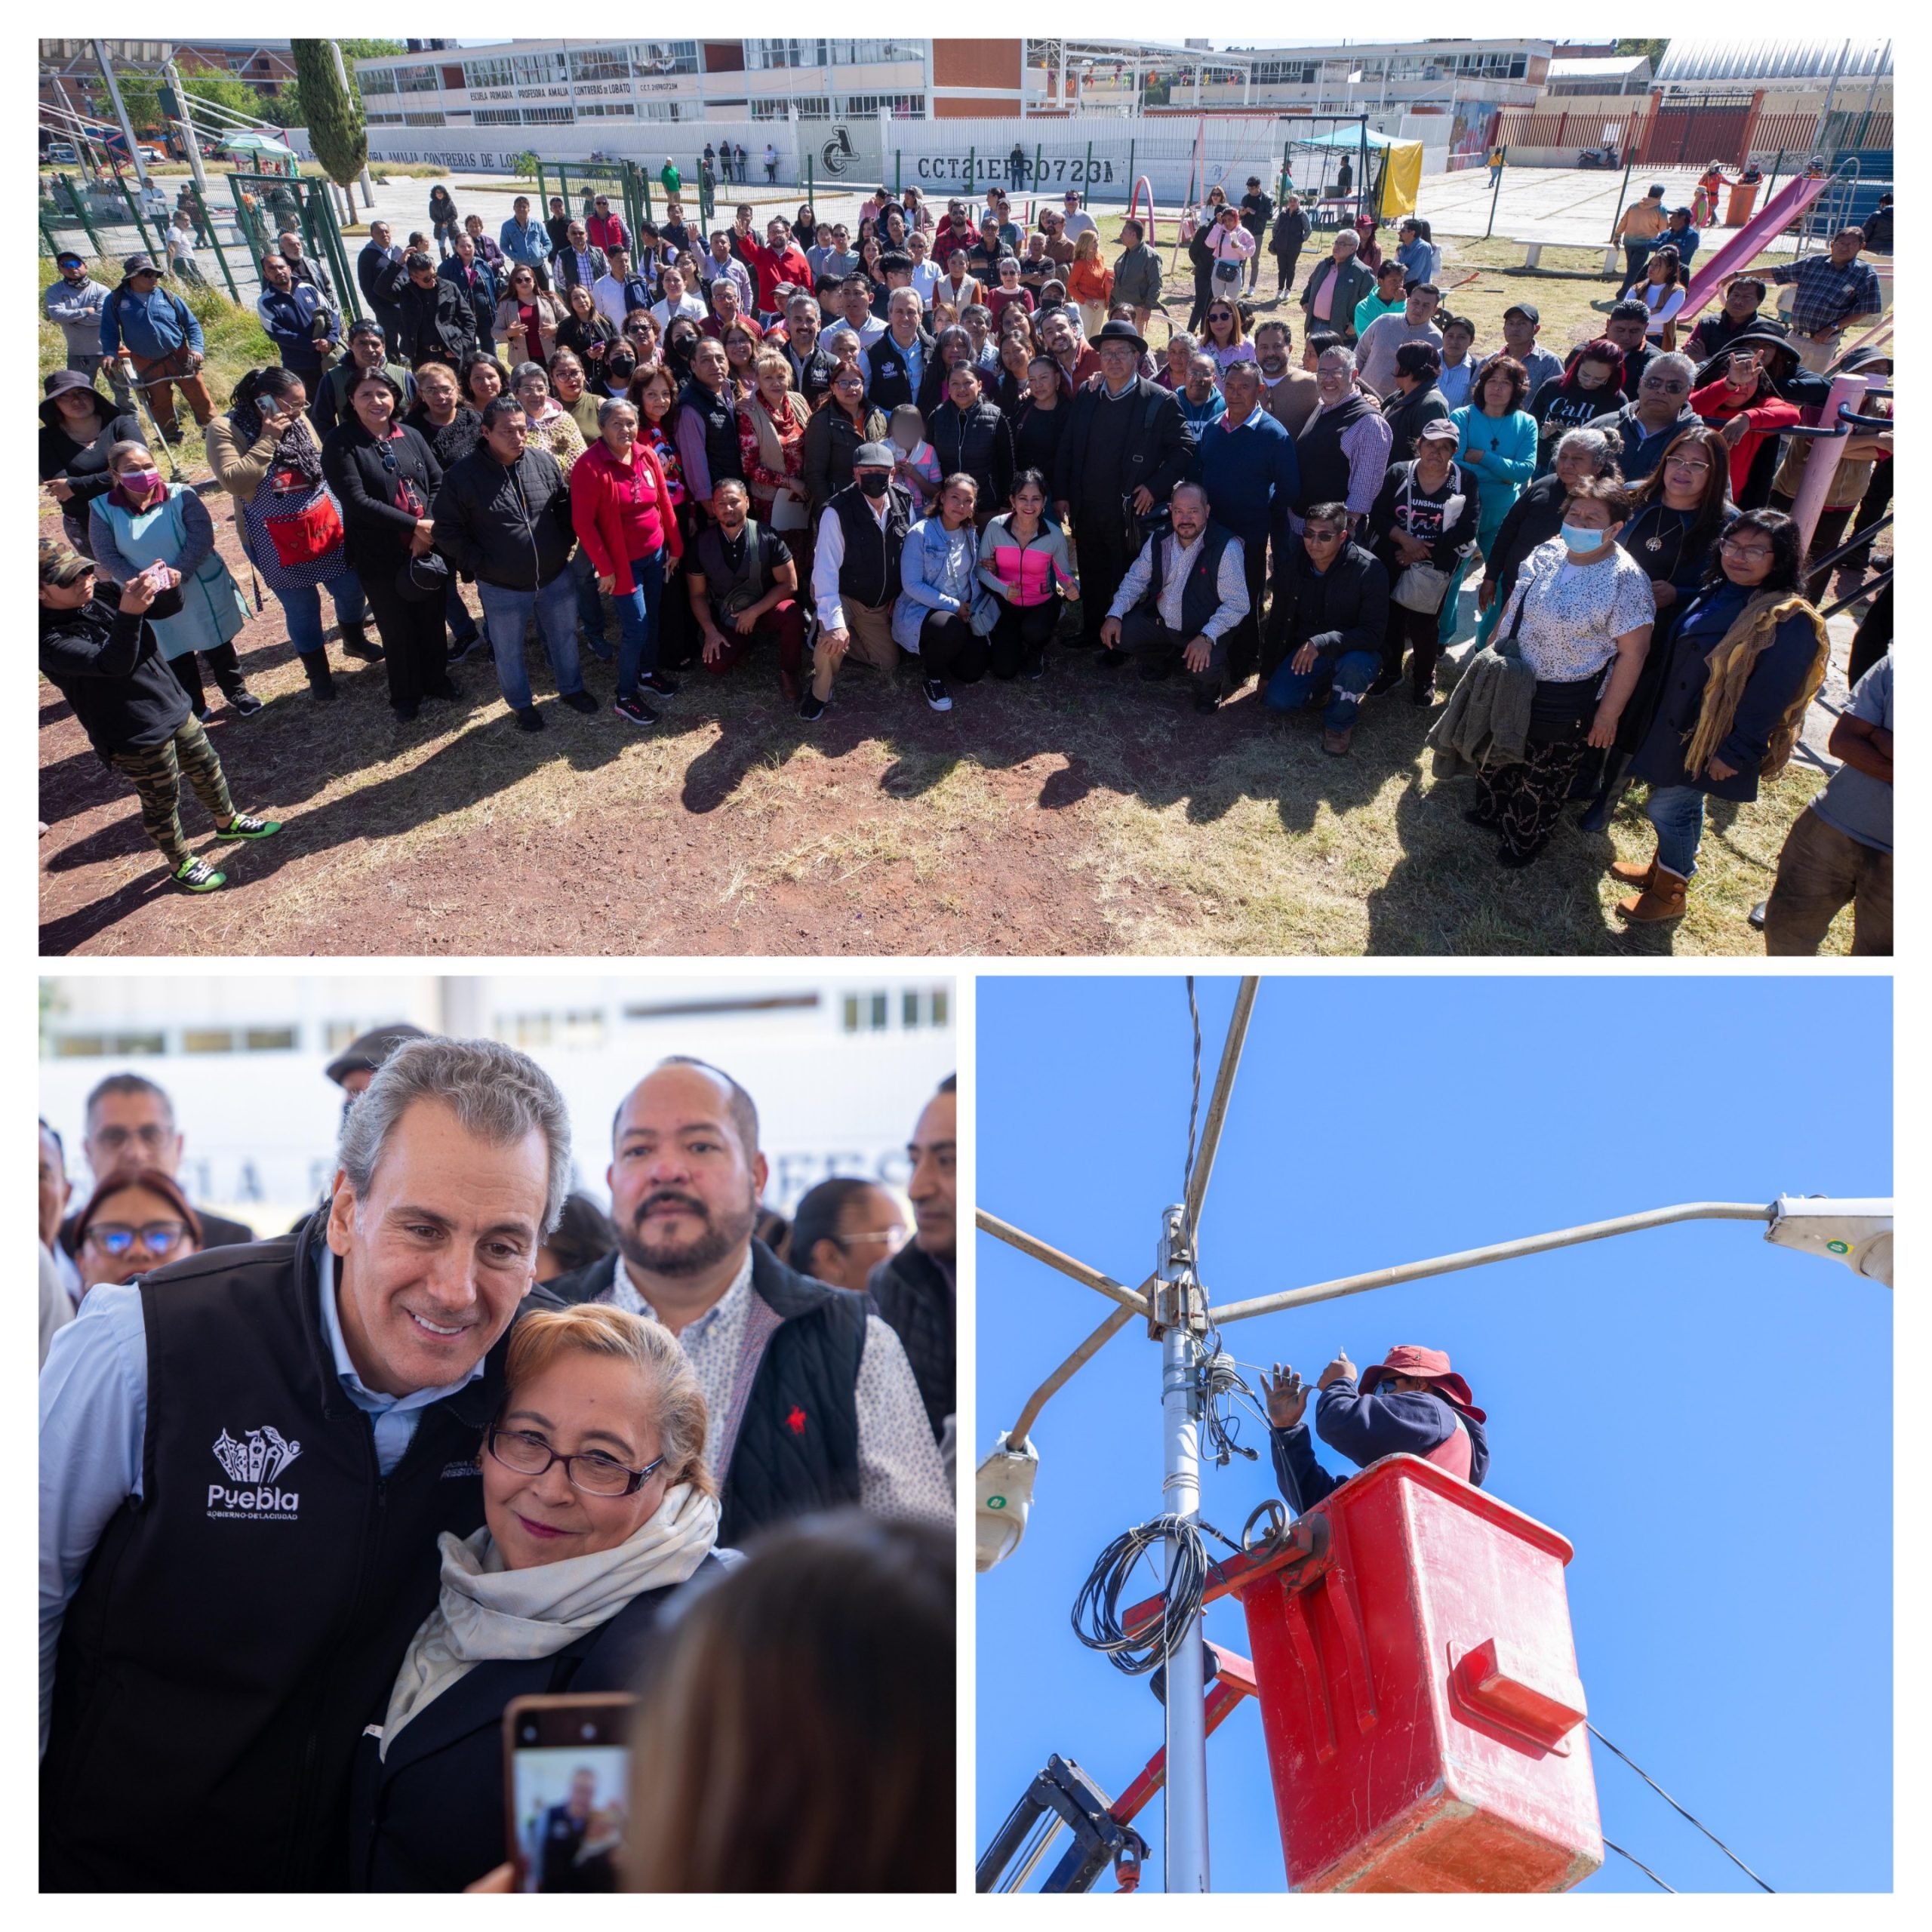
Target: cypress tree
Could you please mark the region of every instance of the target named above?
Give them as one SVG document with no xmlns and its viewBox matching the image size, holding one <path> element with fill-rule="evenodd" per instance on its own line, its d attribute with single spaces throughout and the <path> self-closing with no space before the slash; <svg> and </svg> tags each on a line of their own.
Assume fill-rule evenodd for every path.
<svg viewBox="0 0 1932 1932">
<path fill-rule="evenodd" d="M 337 75 L 334 53 L 327 41 L 295 39 L 291 46 L 311 144 L 330 178 L 345 189 L 352 186 L 367 162 L 368 144 L 363 108 L 358 92 L 352 87 L 346 91 Z"/>
</svg>

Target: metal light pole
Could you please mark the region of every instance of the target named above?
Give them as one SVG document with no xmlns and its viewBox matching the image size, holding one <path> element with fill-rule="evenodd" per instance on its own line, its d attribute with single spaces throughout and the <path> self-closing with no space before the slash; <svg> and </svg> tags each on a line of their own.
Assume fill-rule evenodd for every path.
<svg viewBox="0 0 1932 1932">
<path fill-rule="evenodd" d="M 129 159 L 143 189 L 149 183 L 146 168 L 114 73 L 105 39 L 96 38 L 93 42 L 97 60 L 106 82 L 121 128 L 128 146 Z"/>
<path fill-rule="evenodd" d="M 340 84 L 346 97 L 350 97 L 350 84 L 340 43 L 331 38 L 328 42 Z M 373 186 L 366 161 L 360 172 L 359 183 L 363 192 L 365 208 L 374 208 Z M 352 195 L 350 212 L 352 220 L 353 208 Z"/>
<path fill-rule="evenodd" d="M 1162 1343 L 1163 1501 L 1165 1512 L 1193 1524 L 1199 1518 L 1200 1331 L 1204 1327 L 1203 1298 L 1194 1273 L 1185 1207 L 1177 1204 L 1164 1210 L 1157 1255 L 1155 1318 Z M 1164 1700 L 1167 1733 L 1167 1784 L 1164 1807 L 1164 1887 L 1168 1893 L 1204 1893 L 1210 1888 L 1203 1653 L 1200 1637 L 1201 1611 L 1195 1610 L 1166 1660 Z M 1172 1536 L 1167 1540 L 1168 1595 L 1171 1599 L 1184 1543 Z"/>
</svg>

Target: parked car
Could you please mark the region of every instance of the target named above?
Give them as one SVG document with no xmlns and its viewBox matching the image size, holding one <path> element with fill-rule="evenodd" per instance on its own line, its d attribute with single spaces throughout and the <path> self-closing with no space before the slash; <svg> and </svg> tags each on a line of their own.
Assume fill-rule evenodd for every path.
<svg viewBox="0 0 1932 1932">
<path fill-rule="evenodd" d="M 77 152 L 71 143 L 57 142 L 49 144 L 43 151 L 42 158 L 43 165 L 78 165 L 78 158 Z"/>
</svg>

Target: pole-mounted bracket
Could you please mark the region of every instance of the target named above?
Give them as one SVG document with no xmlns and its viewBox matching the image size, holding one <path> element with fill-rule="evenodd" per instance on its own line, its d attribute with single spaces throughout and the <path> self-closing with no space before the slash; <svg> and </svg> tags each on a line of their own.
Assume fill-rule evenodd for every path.
<svg viewBox="0 0 1932 1932">
<path fill-rule="evenodd" d="M 1149 1334 L 1158 1340 L 1171 1327 L 1184 1327 L 1194 1334 L 1207 1332 L 1207 1298 L 1195 1275 L 1192 1243 L 1189 1237 L 1186 1207 L 1177 1203 L 1164 1209 L 1157 1244 L 1154 1281 L 1149 1297 Z"/>
</svg>

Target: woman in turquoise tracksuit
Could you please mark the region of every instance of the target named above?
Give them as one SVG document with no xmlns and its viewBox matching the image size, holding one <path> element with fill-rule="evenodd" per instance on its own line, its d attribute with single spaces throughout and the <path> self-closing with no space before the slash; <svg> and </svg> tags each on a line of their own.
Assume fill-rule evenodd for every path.
<svg viewBox="0 0 1932 1932">
<path fill-rule="evenodd" d="M 1456 460 L 1469 466 L 1478 480 L 1481 504 L 1477 543 L 1486 558 L 1506 513 L 1535 473 L 1539 432 L 1534 419 L 1521 408 L 1529 383 L 1524 364 L 1508 355 L 1497 355 L 1478 372 L 1469 403 L 1451 413 L 1460 433 Z M 1455 635 L 1460 586 L 1468 562 L 1463 561 L 1443 605 L 1439 640 L 1446 646 Z"/>
</svg>

